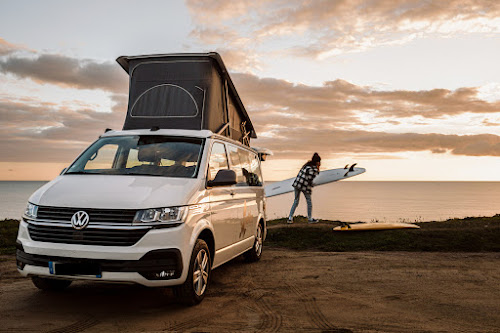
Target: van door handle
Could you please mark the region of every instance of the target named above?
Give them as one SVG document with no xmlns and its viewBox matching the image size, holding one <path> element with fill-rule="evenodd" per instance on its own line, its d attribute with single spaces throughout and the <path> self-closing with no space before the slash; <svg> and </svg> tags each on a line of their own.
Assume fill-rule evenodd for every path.
<svg viewBox="0 0 500 333">
<path fill-rule="evenodd" d="M 230 194 L 232 196 L 236 195 L 235 194 L 235 192 L 231 191 Z"/>
</svg>

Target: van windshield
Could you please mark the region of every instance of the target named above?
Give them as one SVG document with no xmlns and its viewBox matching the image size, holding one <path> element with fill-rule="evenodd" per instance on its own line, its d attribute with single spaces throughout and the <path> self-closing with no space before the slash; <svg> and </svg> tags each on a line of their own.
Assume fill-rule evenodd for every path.
<svg viewBox="0 0 500 333">
<path fill-rule="evenodd" d="M 97 174 L 120 175 L 139 175 L 172 177 L 195 178 L 198 172 L 198 165 L 202 154 L 203 144 L 203 139 L 194 138 L 159 136 L 146 135 L 142 136 L 122 136 L 101 138 L 88 148 L 68 169 L 65 174 Z"/>
</svg>

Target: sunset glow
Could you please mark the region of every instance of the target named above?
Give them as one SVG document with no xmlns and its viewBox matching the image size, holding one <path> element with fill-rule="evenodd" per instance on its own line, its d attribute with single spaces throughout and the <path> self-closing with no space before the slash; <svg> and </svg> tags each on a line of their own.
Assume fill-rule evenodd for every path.
<svg viewBox="0 0 500 333">
<path fill-rule="evenodd" d="M 500 3 L 493 1 L 362 1 L 206 1 L 188 0 L 184 1 L 145 1 L 140 5 L 131 1 L 90 1 L 83 3 L 52 1 L 13 1 L 0 4 L 0 164 L 0 180 L 48 180 L 54 177 L 107 128 L 121 129 L 127 108 L 128 76 L 114 60 L 120 55 L 216 51 L 221 54 L 256 129 L 258 138 L 251 145 L 270 148 L 275 155 L 263 164 L 265 179 L 279 180 L 295 176 L 299 167 L 316 151 L 323 157 L 323 168 L 335 168 L 356 162 L 368 171 L 355 180 L 387 180 L 500 181 L 500 65 Z"/>
</svg>

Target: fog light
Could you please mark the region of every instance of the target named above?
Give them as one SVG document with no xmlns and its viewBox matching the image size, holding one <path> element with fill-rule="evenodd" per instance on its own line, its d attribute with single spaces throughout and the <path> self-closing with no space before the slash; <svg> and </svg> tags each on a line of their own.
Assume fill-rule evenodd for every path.
<svg viewBox="0 0 500 333">
<path fill-rule="evenodd" d="M 16 260 L 16 264 L 18 269 L 23 270 L 25 266 L 25 263 L 19 260 Z"/>
<path fill-rule="evenodd" d="M 159 279 L 163 279 L 173 277 L 175 274 L 175 270 L 164 270 L 160 272 L 155 274 L 155 277 Z"/>
</svg>

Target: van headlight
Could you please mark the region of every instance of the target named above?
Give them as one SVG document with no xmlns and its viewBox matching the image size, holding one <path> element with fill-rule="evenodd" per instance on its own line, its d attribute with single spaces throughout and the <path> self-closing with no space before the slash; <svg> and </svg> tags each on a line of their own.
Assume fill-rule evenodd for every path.
<svg viewBox="0 0 500 333">
<path fill-rule="evenodd" d="M 134 220 L 134 224 L 151 223 L 174 222 L 183 222 L 184 217 L 185 207 L 167 207 L 165 208 L 158 208 L 142 210 L 137 211 Z"/>
<path fill-rule="evenodd" d="M 29 218 L 36 218 L 37 216 L 37 214 L 38 206 L 28 202 L 25 212 L 25 216 Z"/>
</svg>

